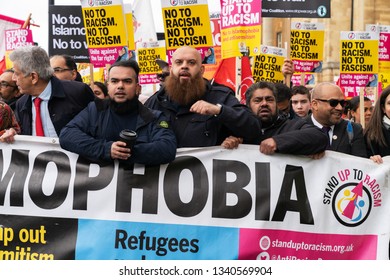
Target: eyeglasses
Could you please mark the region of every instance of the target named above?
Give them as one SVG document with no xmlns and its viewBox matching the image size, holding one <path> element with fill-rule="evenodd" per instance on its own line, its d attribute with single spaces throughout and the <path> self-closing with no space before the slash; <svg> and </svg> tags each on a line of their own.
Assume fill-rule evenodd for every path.
<svg viewBox="0 0 390 280">
<path fill-rule="evenodd" d="M 343 108 L 346 104 L 346 102 L 343 98 L 342 100 L 332 99 L 327 100 L 323 99 L 316 99 L 316 100 L 329 103 L 330 106 L 333 107 L 337 107 L 338 104 L 340 104 Z"/>
<path fill-rule="evenodd" d="M 162 80 L 162 81 L 165 80 L 166 77 L 170 75 L 170 73 L 168 72 L 161 72 L 163 73 L 158 73 L 157 75 L 157 79 Z"/>
<path fill-rule="evenodd" d="M 73 69 L 66 68 L 56 67 L 52 69 L 55 71 L 53 72 L 57 73 L 61 73 L 65 71 L 73 71 Z"/>
<path fill-rule="evenodd" d="M 1 82 L 0 85 L 1 88 L 5 88 L 10 87 L 16 88 L 18 86 L 14 85 L 10 85 L 9 83 L 5 82 Z"/>
</svg>

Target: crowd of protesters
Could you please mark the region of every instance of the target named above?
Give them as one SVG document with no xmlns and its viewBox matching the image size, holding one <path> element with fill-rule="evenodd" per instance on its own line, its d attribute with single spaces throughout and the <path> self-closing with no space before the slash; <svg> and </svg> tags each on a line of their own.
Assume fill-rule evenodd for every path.
<svg viewBox="0 0 390 280">
<path fill-rule="evenodd" d="M 246 105 L 240 103 L 230 88 L 212 83 L 203 77 L 205 70 L 204 61 L 198 51 L 191 47 L 181 47 L 174 52 L 170 63 L 158 61 L 162 71 L 158 77 L 160 81 L 160 89 L 143 103 L 138 100 L 142 88 L 138 82 L 139 66 L 135 60 L 118 60 L 110 67 L 106 83 L 97 82 L 89 86 L 81 81 L 75 62 L 67 55 L 49 57 L 46 51 L 37 45 L 16 49 L 9 57 L 14 66 L 0 75 L 1 113 L 0 142 L 13 143 L 17 134 L 48 137 L 58 137 L 62 147 L 89 159 L 100 161 L 120 160 L 155 165 L 174 160 L 177 147 L 191 147 L 222 146 L 229 149 L 235 148 L 241 143 L 258 145 L 260 153 L 269 154 L 277 153 L 305 155 L 317 159 L 322 157 L 327 150 L 368 158 L 377 163 L 383 163 L 382 157 L 390 154 L 390 88 L 385 88 L 374 107 L 371 99 L 363 98 L 364 106 L 360 106 L 361 98 L 357 97 L 347 101 L 341 88 L 333 83 L 320 83 L 311 88 L 266 82 L 256 82 L 246 91 Z M 128 147 L 120 137 L 121 130 L 134 131 L 137 135 L 134 147 Z M 284 75 L 292 75 L 290 60 L 286 60 L 287 66 Z M 158 159 L 147 154 L 160 154 Z"/>
</svg>

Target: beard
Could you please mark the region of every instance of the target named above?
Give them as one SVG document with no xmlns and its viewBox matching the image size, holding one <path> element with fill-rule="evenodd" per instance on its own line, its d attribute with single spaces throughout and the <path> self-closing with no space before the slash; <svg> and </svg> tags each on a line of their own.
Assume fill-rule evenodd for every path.
<svg viewBox="0 0 390 280">
<path fill-rule="evenodd" d="M 175 102 L 182 106 L 190 105 L 199 100 L 204 96 L 206 89 L 206 85 L 204 79 L 200 73 L 193 78 L 187 81 L 180 82 L 180 78 L 171 75 L 166 78 L 165 85 L 165 89 L 170 99 Z"/>
</svg>

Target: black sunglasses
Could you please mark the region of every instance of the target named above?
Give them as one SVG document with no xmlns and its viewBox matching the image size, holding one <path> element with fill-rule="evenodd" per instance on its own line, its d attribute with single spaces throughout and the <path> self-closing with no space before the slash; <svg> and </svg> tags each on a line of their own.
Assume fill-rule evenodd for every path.
<svg viewBox="0 0 390 280">
<path fill-rule="evenodd" d="M 168 72 L 164 72 L 162 73 L 158 73 L 157 75 L 157 79 L 162 80 L 163 80 L 168 76 L 171 74 Z"/>
<path fill-rule="evenodd" d="M 346 101 L 344 100 L 331 99 L 327 100 L 323 99 L 316 99 L 316 100 L 329 103 L 330 106 L 333 107 L 337 107 L 338 103 L 339 104 L 343 107 L 346 105 Z"/>
</svg>

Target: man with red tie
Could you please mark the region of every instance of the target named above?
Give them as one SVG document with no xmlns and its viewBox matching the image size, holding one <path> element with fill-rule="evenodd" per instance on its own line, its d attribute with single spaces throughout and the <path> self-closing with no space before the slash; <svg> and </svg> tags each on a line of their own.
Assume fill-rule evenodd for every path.
<svg viewBox="0 0 390 280">
<path fill-rule="evenodd" d="M 26 46 L 15 50 L 10 54 L 10 59 L 13 63 L 14 74 L 12 78 L 15 82 L 23 96 L 16 102 L 15 113 L 16 117 L 21 127 L 21 135 L 27 135 L 53 137 L 58 137 L 62 128 L 71 120 L 94 99 L 94 94 L 90 87 L 83 83 L 72 81 L 65 81 L 57 79 L 53 74 L 53 69 L 50 65 L 50 60 L 48 55 L 45 50 L 38 46 Z M 1 138 L 8 138 L 7 142 L 13 142 L 13 137 L 16 133 L 11 129 Z"/>
</svg>

